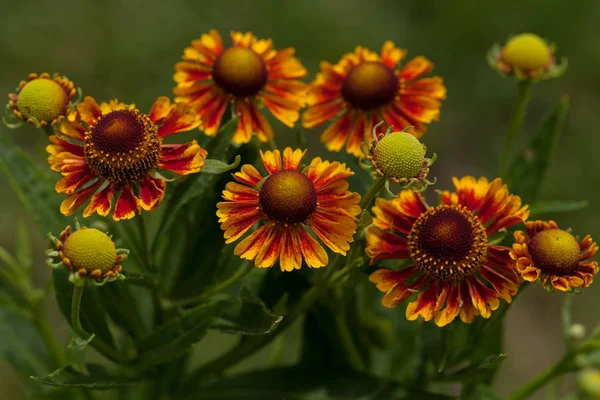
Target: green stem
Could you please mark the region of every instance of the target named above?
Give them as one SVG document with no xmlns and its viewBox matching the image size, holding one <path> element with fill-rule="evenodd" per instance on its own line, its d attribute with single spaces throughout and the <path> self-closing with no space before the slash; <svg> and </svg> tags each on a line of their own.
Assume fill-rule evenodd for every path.
<svg viewBox="0 0 600 400">
<path fill-rule="evenodd" d="M 152 261 L 152 259 L 149 248 L 148 235 L 145 221 L 142 215 L 137 217 L 138 222 L 138 226 L 141 234 L 143 261 L 147 270 L 154 273 L 154 267 Z"/>
<path fill-rule="evenodd" d="M 338 333 L 341 341 L 341 345 L 344 350 L 350 364 L 355 370 L 360 371 L 364 371 L 366 367 L 361 355 L 360 354 L 357 349 L 351 334 L 346 323 L 343 312 L 337 312 L 335 318 L 335 322 Z"/>
<path fill-rule="evenodd" d="M 75 333 L 85 340 L 89 339 L 91 335 L 83 328 L 80 318 L 80 308 L 83 291 L 85 285 L 74 285 L 71 309 L 71 323 Z M 101 354 L 112 361 L 123 364 L 130 364 L 135 360 L 124 357 L 115 349 L 107 344 L 96 336 L 93 341 L 93 347 Z"/>
<path fill-rule="evenodd" d="M 174 305 L 181 306 L 198 303 L 219 293 L 227 289 L 237 283 L 253 269 L 252 263 L 246 260 L 239 269 L 228 279 L 223 281 L 216 285 L 209 288 L 204 292 L 196 296 L 183 299 L 172 302 Z"/>
<path fill-rule="evenodd" d="M 276 150 L 278 148 L 276 143 L 273 138 L 269 139 L 267 143 L 267 148 L 268 146 L 269 150 Z"/>
<path fill-rule="evenodd" d="M 539 389 L 557 377 L 565 373 L 570 371 L 570 363 L 573 357 L 577 353 L 568 353 L 559 360 L 556 364 L 545 370 L 515 392 L 506 398 L 505 400 L 523 400 L 528 398 Z"/>
<path fill-rule="evenodd" d="M 385 177 L 381 177 L 373 183 L 367 192 L 363 197 L 360 203 L 360 209 L 365 210 L 383 187 L 385 183 L 386 179 Z"/>
<path fill-rule="evenodd" d="M 63 349 L 58 343 L 43 309 L 41 301 L 39 305 L 34 311 L 34 322 L 46 345 L 50 354 L 59 367 L 63 367 L 68 366 L 69 362 Z"/>
<path fill-rule="evenodd" d="M 519 81 L 517 97 L 510 123 L 508 132 L 506 136 L 500 169 L 500 176 L 506 178 L 510 164 L 512 148 L 522 126 L 524 121 L 528 105 L 531 98 L 531 93 L 532 81 L 528 78 L 527 80 Z"/>
<path fill-rule="evenodd" d="M 85 331 L 81 323 L 80 316 L 80 306 L 83 292 L 84 288 L 84 285 L 74 285 L 72 301 L 71 308 L 71 321 L 74 331 L 84 339 L 88 339 L 91 335 Z"/>
</svg>

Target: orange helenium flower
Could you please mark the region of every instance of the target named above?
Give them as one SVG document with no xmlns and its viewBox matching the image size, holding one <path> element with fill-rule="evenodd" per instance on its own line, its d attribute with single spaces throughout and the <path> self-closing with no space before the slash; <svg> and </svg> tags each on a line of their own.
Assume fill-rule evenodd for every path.
<svg viewBox="0 0 600 400">
<path fill-rule="evenodd" d="M 228 183 L 223 193 L 225 201 L 217 204 L 217 215 L 227 243 L 235 242 L 256 223 L 260 221 L 265 223 L 238 244 L 234 250 L 234 254 L 253 261 L 258 268 L 267 268 L 273 266 L 279 257 L 282 272 L 301 268 L 303 258 L 308 267 L 317 268 L 328 264 L 328 255 L 322 246 L 307 231 L 307 225 L 334 252 L 345 255 L 357 226 L 356 217 L 360 212 L 360 195 L 349 191 L 345 179 L 354 174 L 346 165 L 314 158 L 308 167 L 302 172 L 298 170 L 305 153 L 297 148 L 294 152 L 289 146 L 283 152 L 283 160 L 279 150 L 261 152 L 261 157 L 268 174 L 265 178 L 253 165 L 244 165 L 239 172 L 232 174 L 236 181 Z"/>
<path fill-rule="evenodd" d="M 599 248 L 590 235 L 585 236 L 579 243 L 570 233 L 560 229 L 554 221 L 534 221 L 526 223 L 526 233 L 518 230 L 514 234 L 515 242 L 510 255 L 516 262 L 517 270 L 526 281 L 535 282 L 540 278 L 544 287 L 567 291 L 572 288 L 587 287 L 593 282 L 593 276 L 599 272 L 598 262 L 588 260 L 595 255 Z"/>
<path fill-rule="evenodd" d="M 258 39 L 250 33 L 231 32 L 232 47 L 225 48 L 220 34 L 212 29 L 208 34 L 204 34 L 197 40 L 192 41 L 192 46 L 185 49 L 182 61 L 176 64 L 174 79 L 177 83 L 174 92 L 176 99 L 190 104 L 201 116 L 205 133 L 211 136 L 217 133 L 228 104 L 232 104 L 234 113 L 242 115 L 232 141 L 236 143 L 248 143 L 254 133 L 261 141 L 266 142 L 273 137 L 273 130 L 257 106 L 262 102 L 281 122 L 292 128 L 299 117 L 299 110 L 304 106 L 305 84 L 296 79 L 306 77 L 306 70 L 294 54 L 294 48 L 275 50 L 271 39 Z"/>
<path fill-rule="evenodd" d="M 115 100 L 98 105 L 92 97 L 86 97 L 83 103 L 78 104 L 77 110 L 59 125 L 58 134 L 50 137 L 51 144 L 46 148 L 50 155 L 48 160 L 53 170 L 61 172 L 64 177 L 56 183 L 56 191 L 70 196 L 61 203 L 61 212 L 65 215 L 71 215 L 82 204 L 91 198 L 91 202 L 83 212 L 84 218 L 96 213 L 102 216 L 108 215 L 111 210 L 113 196 L 116 200 L 113 220 L 134 218 L 136 211 L 155 209 L 163 199 L 166 186 L 164 178 L 152 176 L 156 169 L 169 170 L 181 175 L 198 172 L 203 165 L 207 154 L 195 140 L 184 144 L 164 144 L 163 139 L 171 134 L 196 128 L 200 122 L 196 114 L 188 105 L 181 103 L 172 104 L 166 96 L 158 98 L 147 115 L 140 112 L 132 105 L 127 106 Z"/>
<path fill-rule="evenodd" d="M 379 269 L 369 277 L 385 295 L 382 302 L 385 307 L 394 307 L 414 293 L 420 293 L 416 301 L 409 303 L 406 312 L 407 319 L 414 320 L 421 316 L 426 322 L 433 319 L 438 326 L 444 326 L 459 316 L 463 322 L 471 322 L 479 313 L 486 319 L 499 305 L 499 297 L 511 302 L 519 287 L 519 278 L 513 266 L 507 247 L 488 244 L 488 236 L 503 228 L 507 228 L 525 220 L 529 213 L 527 205 L 522 207 L 520 197 L 509 194 L 499 177 L 491 182 L 484 178 L 476 179 L 469 176 L 461 179 L 453 178 L 456 192 L 442 191 L 441 202 L 437 207 L 428 207 L 420 194 L 403 190 L 398 197 L 389 201 L 379 198 L 373 210 L 375 217 L 372 226 L 368 229 L 366 251 L 372 263 L 385 259 L 412 259 L 413 265 L 399 270 Z"/>
<path fill-rule="evenodd" d="M 419 138 L 426 132 L 426 124 L 439 118 L 441 102 L 446 96 L 446 90 L 441 77 L 421 78 L 433 69 L 433 63 L 421 56 L 414 58 L 399 69 L 399 65 L 406 55 L 406 51 L 395 47 L 391 40 L 383 44 L 380 56 L 369 50 L 359 46 L 351 53 L 344 55 L 336 65 L 323 61 L 321 65 L 321 71 L 309 86 L 307 100 L 309 107 L 302 117 L 302 123 L 305 128 L 312 128 L 323 124 L 330 120 L 336 120 L 322 133 L 321 140 L 330 151 L 340 151 L 346 143 L 347 152 L 357 157 L 365 157 L 360 148 L 360 144 L 378 122 L 384 120 L 397 131 L 413 126 L 408 132 Z"/>
</svg>

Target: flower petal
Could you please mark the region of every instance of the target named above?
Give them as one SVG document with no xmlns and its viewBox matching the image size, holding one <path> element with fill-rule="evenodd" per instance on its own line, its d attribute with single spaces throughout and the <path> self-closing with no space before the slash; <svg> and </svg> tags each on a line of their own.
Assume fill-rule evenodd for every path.
<svg viewBox="0 0 600 400">
<path fill-rule="evenodd" d="M 96 213 L 103 217 L 107 216 L 110 212 L 115 190 L 113 186 L 109 184 L 108 186 L 93 196 L 90 203 L 86 208 L 83 213 L 84 218 L 88 217 Z"/>
<path fill-rule="evenodd" d="M 130 219 L 134 217 L 136 213 L 141 214 L 141 210 L 138 198 L 134 194 L 131 185 L 127 185 L 122 188 L 119 197 L 116 202 L 115 209 L 113 215 L 113 220 L 118 221 L 124 219 Z"/>
<path fill-rule="evenodd" d="M 325 266 L 328 264 L 328 255 L 322 246 L 301 226 L 297 231 L 299 242 L 300 250 L 307 265 L 311 268 L 317 268 Z"/>
<path fill-rule="evenodd" d="M 105 181 L 101 180 L 96 183 L 72 195 L 66 199 L 61 203 L 60 210 L 63 215 L 68 216 L 72 215 L 78 207 L 90 198 L 95 192 Z"/>
<path fill-rule="evenodd" d="M 163 144 L 161 147 L 159 162 L 158 166 L 163 169 L 169 170 L 180 175 L 187 175 L 193 173 L 199 172 L 204 164 L 204 161 L 207 155 L 207 151 L 200 147 L 194 139 L 193 141 L 181 145 L 173 144 Z"/>
<path fill-rule="evenodd" d="M 261 248 L 255 259 L 255 263 L 256 267 L 261 268 L 269 268 L 273 266 L 279 257 L 281 252 L 282 236 L 284 229 L 280 229 L 279 225 L 275 227 L 272 231 L 270 236 Z"/>
<path fill-rule="evenodd" d="M 282 169 L 282 163 L 281 154 L 279 150 L 267 151 L 263 152 L 261 149 L 260 154 L 263 164 L 267 171 L 270 175 L 274 174 Z"/>
<path fill-rule="evenodd" d="M 274 223 L 268 222 L 243 240 L 234 248 L 234 255 L 239 256 L 244 259 L 253 260 L 258 255 L 259 251 L 263 248 L 265 243 L 270 236 L 274 226 Z"/>
<path fill-rule="evenodd" d="M 433 70 L 434 64 L 426 58 L 422 56 L 418 56 L 407 62 L 401 70 L 400 74 L 402 81 L 406 82 L 427 74 Z"/>
<path fill-rule="evenodd" d="M 292 271 L 295 269 L 300 269 L 302 265 L 302 256 L 295 230 L 296 228 L 292 226 L 282 228 L 281 248 L 280 253 L 280 265 L 281 271 Z M 301 226 L 299 230 L 304 230 Z"/>
<path fill-rule="evenodd" d="M 139 204 L 144 210 L 149 211 L 157 208 L 160 203 L 164 197 L 164 193 L 166 188 L 166 182 L 161 179 L 151 177 L 147 177 L 139 181 Z"/>
<path fill-rule="evenodd" d="M 200 121 L 199 117 L 191 106 L 182 102 L 177 102 L 171 107 L 170 111 L 158 129 L 158 137 L 163 138 L 177 132 L 188 131 L 197 127 L 200 125 Z"/>
<path fill-rule="evenodd" d="M 289 146 L 283 150 L 283 170 L 289 170 L 296 171 L 299 167 L 306 152 L 306 150 L 303 151 L 299 149 L 293 150 Z"/>
</svg>

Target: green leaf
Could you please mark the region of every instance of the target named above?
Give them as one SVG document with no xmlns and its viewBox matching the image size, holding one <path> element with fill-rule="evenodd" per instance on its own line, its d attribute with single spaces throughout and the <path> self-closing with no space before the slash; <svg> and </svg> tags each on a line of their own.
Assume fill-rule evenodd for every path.
<svg viewBox="0 0 600 400">
<path fill-rule="evenodd" d="M 524 203 L 533 203 L 537 200 L 543 180 L 554 153 L 558 140 L 569 106 L 569 97 L 563 96 L 554 111 L 547 117 L 538 131 L 533 137 L 527 149 L 518 156 L 511 166 L 508 184 L 512 191 L 520 195 Z"/>
<path fill-rule="evenodd" d="M 467 396 L 465 396 L 465 400 L 501 400 L 501 397 L 492 390 L 488 385 L 478 384 L 469 392 Z"/>
<path fill-rule="evenodd" d="M 534 204 L 530 207 L 530 218 L 536 216 L 543 214 L 556 213 L 562 213 L 571 212 L 583 209 L 589 206 L 589 202 L 586 200 L 579 201 L 571 200 L 552 200 L 550 201 L 546 201 L 538 202 Z"/>
<path fill-rule="evenodd" d="M 106 285 L 102 288 L 107 311 L 111 318 L 118 326 L 126 331 L 130 336 L 136 340 L 141 338 L 145 331 L 144 324 L 140 317 L 140 311 L 138 305 L 139 298 L 136 298 L 132 293 L 132 289 L 128 285 L 132 278 L 128 275 L 126 281 L 116 281 Z"/>
<path fill-rule="evenodd" d="M 362 400 L 366 399 L 405 400 L 411 399 L 430 400 L 449 400 L 453 397 L 416 390 L 411 390 L 401 387 L 398 383 L 380 379 L 368 374 L 351 371 L 340 371 L 333 370 L 316 372 L 298 367 L 283 367 L 279 368 L 253 372 L 218 381 L 210 384 L 197 387 L 197 391 L 187 391 L 174 397 L 183 400 L 237 400 L 241 399 L 250 400 L 300 400 L 317 399 Z"/>
<path fill-rule="evenodd" d="M 121 375 L 121 373 L 117 374 L 111 374 L 105 366 L 94 364 L 89 364 L 85 366 L 87 373 L 85 374 L 76 370 L 72 367 L 61 368 L 48 375 L 39 377 L 32 376 L 31 379 L 42 384 L 46 385 L 70 388 L 82 388 L 99 390 L 115 388 L 126 386 L 136 382 L 141 381 L 141 378 Z"/>
<path fill-rule="evenodd" d="M 45 345 L 35 326 L 31 320 L 24 318 L 20 315 L 10 312 L 2 307 L 0 310 L 0 343 L 0 358 L 4 360 L 11 365 L 22 374 L 27 375 L 46 372 L 53 364 L 49 356 Z"/>
<path fill-rule="evenodd" d="M 230 146 L 234 134 L 237 128 L 240 117 L 239 116 L 235 116 L 223 125 L 222 125 L 215 137 L 210 140 L 205 147 L 209 156 L 213 159 L 218 159 L 224 161 L 227 157 L 227 152 Z"/>
<path fill-rule="evenodd" d="M 69 349 L 80 352 L 84 350 L 90 342 L 94 339 L 95 335 L 96 334 L 91 334 L 89 338 L 88 339 L 84 339 L 79 336 L 76 334 L 74 334 L 68 346 Z"/>
<path fill-rule="evenodd" d="M 25 225 L 23 221 L 18 221 L 16 229 L 16 241 L 15 256 L 21 267 L 26 269 L 31 270 L 33 262 L 32 259 L 32 250 L 30 237 L 28 233 Z"/>
<path fill-rule="evenodd" d="M 435 379 L 441 381 L 468 381 L 476 379 L 482 374 L 489 372 L 489 371 L 497 368 L 502 361 L 508 357 L 507 354 L 502 353 L 497 355 L 492 355 L 482 362 L 472 365 L 451 373 L 441 375 Z"/>
<path fill-rule="evenodd" d="M 268 308 L 257 298 L 243 297 L 231 301 L 220 316 L 210 325 L 209 329 L 217 329 L 222 332 L 226 333 L 248 335 L 258 335 L 267 334 L 273 331 L 283 317 L 272 314 Z"/>
<path fill-rule="evenodd" d="M 43 233 L 57 232 L 65 226 L 64 218 L 60 212 L 60 197 L 53 188 L 60 175 L 51 176 L 49 168 L 42 168 L 38 165 L 24 152 L 5 135 L 0 135 L 0 170 L 5 176 L 19 199 L 40 227 Z"/>
<path fill-rule="evenodd" d="M 107 324 L 107 314 L 104 299 L 106 292 L 103 292 L 103 287 L 97 287 L 91 284 L 86 286 L 83 294 L 81 303 L 80 316 L 83 327 L 86 331 L 94 334 L 104 342 L 114 347 L 114 340 Z M 61 311 L 69 324 L 71 324 L 71 305 L 74 285 L 69 280 L 69 270 L 65 268 L 53 269 L 53 279 L 57 302 Z M 94 340 L 90 344 L 94 347 Z"/>
<path fill-rule="evenodd" d="M 221 174 L 234 169 L 238 167 L 241 161 L 241 156 L 237 155 L 235 158 L 233 163 L 229 164 L 219 160 L 210 159 L 206 159 L 203 167 L 201 172 L 211 174 Z"/>
<path fill-rule="evenodd" d="M 230 333 L 249 334 L 260 334 L 269 333 L 282 318 L 272 315 L 265 307 L 254 300 L 240 299 L 228 299 L 205 303 L 183 312 L 181 316 L 171 320 L 155 330 L 139 342 L 140 358 L 140 363 L 145 366 L 156 365 L 177 359 L 192 349 L 195 344 L 203 338 L 208 329 L 219 329 Z"/>
</svg>

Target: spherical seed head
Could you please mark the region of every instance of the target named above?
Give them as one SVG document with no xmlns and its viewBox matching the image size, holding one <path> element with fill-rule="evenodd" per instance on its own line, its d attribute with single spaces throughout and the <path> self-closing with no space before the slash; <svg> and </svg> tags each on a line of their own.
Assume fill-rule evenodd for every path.
<svg viewBox="0 0 600 400">
<path fill-rule="evenodd" d="M 226 50 L 219 56 L 215 62 L 213 70 L 213 77 L 216 84 L 223 89 L 234 96 L 243 97 L 256 95 L 263 87 L 266 83 L 268 78 L 268 73 L 264 61 L 257 53 L 250 49 L 242 47 L 233 47 Z"/>
<path fill-rule="evenodd" d="M 351 70 L 346 77 L 343 83 L 341 92 L 344 99 L 350 103 L 353 107 L 364 110 L 371 110 L 386 104 L 392 100 L 398 92 L 400 82 L 393 70 L 381 62 L 365 62 L 358 65 Z"/>
<path fill-rule="evenodd" d="M 462 280 L 478 271 L 487 253 L 487 237 L 485 229 L 479 219 L 470 211 L 464 207 L 453 205 L 442 205 L 428 210 L 420 216 L 414 224 L 408 236 L 408 244 L 410 256 L 418 267 L 426 274 L 436 279 L 448 282 Z"/>
<path fill-rule="evenodd" d="M 417 176 L 421 171 L 423 167 L 425 155 L 425 148 L 415 136 L 405 132 L 393 132 L 383 137 L 376 145 L 373 155 L 373 161 L 385 176 L 400 179 L 404 178 L 409 179 Z"/>
<path fill-rule="evenodd" d="M 316 211 L 317 205 L 317 195 L 315 187 L 312 181 L 305 175 L 299 171 L 282 170 L 270 176 L 266 179 L 261 187 L 259 194 L 259 204 L 261 209 L 269 218 L 278 222 L 291 224 L 304 222 Z"/>
<path fill-rule="evenodd" d="M 63 88 L 58 83 L 51 79 L 40 78 L 29 81 L 20 91 L 16 102 L 18 111 L 22 113 L 25 118 L 35 118 L 37 121 L 50 123 L 65 112 L 69 100 L 67 94 Z"/>
<path fill-rule="evenodd" d="M 513 37 L 505 46 L 502 53 L 502 57 L 504 62 L 512 67 L 516 67 L 524 71 L 530 71 L 540 69 L 549 65 L 550 61 L 549 45 L 539 36 L 531 33 L 525 33 Z"/>
<path fill-rule="evenodd" d="M 127 110 L 115 110 L 101 116 L 93 125 L 85 137 L 84 151 L 89 167 L 96 175 L 113 183 L 122 184 L 136 182 L 149 175 L 158 163 L 161 145 L 156 128 L 150 119 L 139 111 L 126 109 Z"/>
<path fill-rule="evenodd" d="M 569 233 L 560 229 L 551 229 L 541 231 L 534 236 L 529 245 L 529 249 L 534 265 L 544 272 L 559 275 L 567 274 L 577 267 L 581 253 L 579 244 L 575 238 Z"/>
<path fill-rule="evenodd" d="M 103 273 L 110 271 L 115 265 L 117 257 L 115 244 L 108 235 L 94 228 L 84 228 L 70 234 L 65 241 L 63 251 L 64 256 L 69 259 L 71 266 L 71 270 L 76 271 L 83 269 L 89 274 L 96 270 L 100 270 Z"/>
</svg>

